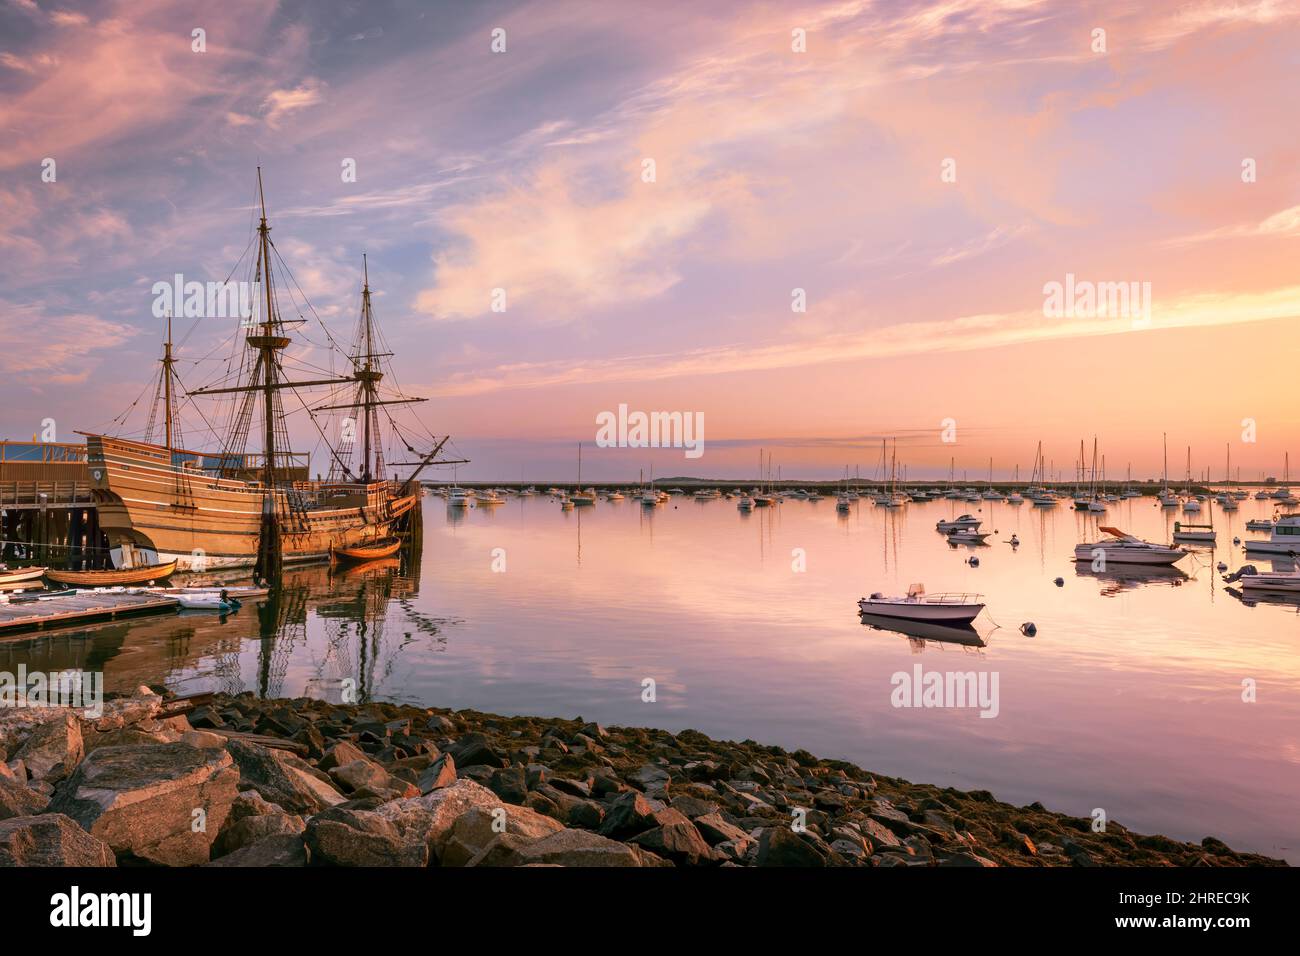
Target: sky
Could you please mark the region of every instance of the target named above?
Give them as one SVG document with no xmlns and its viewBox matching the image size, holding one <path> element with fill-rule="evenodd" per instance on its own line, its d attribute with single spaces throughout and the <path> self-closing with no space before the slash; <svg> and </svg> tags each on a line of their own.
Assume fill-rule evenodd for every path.
<svg viewBox="0 0 1300 956">
<path fill-rule="evenodd" d="M 274 243 L 309 308 L 280 299 L 310 319 L 289 354 L 304 367 L 327 367 L 319 321 L 346 342 L 359 307 L 363 252 L 397 381 L 432 433 L 451 434 L 460 480 L 573 480 L 581 441 L 584 480 L 634 480 L 641 473 L 753 479 L 765 452 L 786 478 L 875 473 L 884 439 L 913 477 L 1028 475 L 1039 441 L 1054 470 L 1070 478 L 1081 440 L 1106 457 L 1108 477 L 1159 475 L 1167 433 L 1171 475 L 1196 472 L 1282 475 L 1286 453 L 1300 451 L 1297 351 L 1300 244 L 1300 4 L 1293 2 L 1053 3 L 1030 0 L 879 2 L 261 2 L 0 0 L 0 436 L 142 431 L 164 330 L 153 309 L 157 281 L 221 281 L 246 260 L 260 164 Z M 620 407 L 703 416 L 705 453 L 596 446 L 597 415 Z M 181 379 L 191 388 L 217 380 L 238 319 L 177 319 Z M 1081 297 L 1063 315 L 1049 307 L 1051 285 L 1133 289 L 1122 314 L 1102 314 Z M 318 437 L 303 414 L 292 418 L 295 443 L 306 451 Z"/>
</svg>

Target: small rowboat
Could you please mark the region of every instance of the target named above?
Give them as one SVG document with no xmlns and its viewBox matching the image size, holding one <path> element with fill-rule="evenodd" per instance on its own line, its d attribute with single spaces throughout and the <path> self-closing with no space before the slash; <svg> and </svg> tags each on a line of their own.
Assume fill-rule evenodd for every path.
<svg viewBox="0 0 1300 956">
<path fill-rule="evenodd" d="M 382 538 L 349 547 L 331 549 L 332 560 L 357 562 L 373 560 L 393 556 L 401 547 L 402 541 L 397 538 Z"/>
<path fill-rule="evenodd" d="M 46 570 L 45 575 L 48 579 L 61 584 L 85 587 L 144 584 L 169 577 L 176 570 L 176 560 L 168 563 L 131 568 L 79 571 Z"/>
<path fill-rule="evenodd" d="M 9 570 L 0 570 L 0 587 L 36 580 L 44 576 L 48 569 L 44 567 L 34 567 Z"/>
</svg>

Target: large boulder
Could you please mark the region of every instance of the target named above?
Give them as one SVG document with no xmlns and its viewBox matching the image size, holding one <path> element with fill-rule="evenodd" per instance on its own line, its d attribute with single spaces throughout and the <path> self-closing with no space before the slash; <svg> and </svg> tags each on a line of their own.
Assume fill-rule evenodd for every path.
<svg viewBox="0 0 1300 956">
<path fill-rule="evenodd" d="M 223 751 L 198 749 L 182 743 L 135 747 L 108 747 L 94 750 L 59 789 L 49 807 L 50 812 L 66 814 L 94 836 L 106 842 L 120 858 L 165 865 L 197 865 L 209 860 L 210 848 L 235 799 L 239 775 L 229 754 Z"/>
<path fill-rule="evenodd" d="M 632 790 L 621 794 L 609 801 L 603 820 L 598 831 L 602 835 L 615 839 L 626 839 L 658 826 L 655 815 L 662 807 L 660 803 L 650 801 L 638 791 Z"/>
<path fill-rule="evenodd" d="M 303 834 L 306 825 L 300 816 L 281 813 L 245 815 L 232 823 L 228 821 L 219 833 L 213 845 L 212 852 L 213 857 L 223 856 L 261 841 L 271 836 Z"/>
<path fill-rule="evenodd" d="M 771 867 L 822 867 L 827 865 L 827 855 L 823 853 L 809 841 L 804 839 L 786 826 L 763 828 L 759 840 L 756 862 L 758 866 Z"/>
<path fill-rule="evenodd" d="M 457 740 L 449 749 L 457 767 L 467 767 L 479 765 L 495 768 L 508 766 L 509 762 L 493 747 L 488 737 L 481 733 L 474 732 L 465 735 Z"/>
<path fill-rule="evenodd" d="M 336 806 L 311 818 L 306 829 L 305 840 L 313 865 L 425 867 L 429 863 L 428 844 L 403 833 L 391 822 L 373 811 L 347 809 Z"/>
<path fill-rule="evenodd" d="M 392 775 L 384 767 L 365 757 L 335 767 L 329 771 L 329 777 L 347 793 L 353 793 L 364 790 L 372 792 L 395 791 L 403 797 L 417 796 L 420 792 L 417 787 Z"/>
<path fill-rule="evenodd" d="M 38 816 L 18 817 L 0 821 L 0 867 L 116 867 L 116 861 L 112 849 L 104 842 L 89 834 L 68 816 L 60 814 L 45 814 Z"/>
<path fill-rule="evenodd" d="M 473 807 L 456 819 L 441 850 L 438 860 L 440 866 L 463 866 L 477 859 L 477 865 L 485 865 L 488 860 L 488 852 L 499 845 L 505 856 L 563 829 L 563 825 L 557 821 L 527 808 L 508 804 L 500 804 L 494 808 Z"/>
<path fill-rule="evenodd" d="M 106 746 L 125 746 L 146 745 L 177 742 L 182 739 L 182 734 L 164 723 L 153 719 L 147 719 L 134 723 L 104 731 L 99 731 L 89 728 L 85 730 L 85 749 L 87 753 Z"/>
<path fill-rule="evenodd" d="M 507 864 L 520 866 L 541 864 L 579 867 L 636 867 L 647 865 L 645 858 L 637 849 L 588 831 L 572 829 L 562 829 L 548 837 L 517 849 Z"/>
<path fill-rule="evenodd" d="M 467 779 L 458 779 L 450 785 L 433 791 L 420 797 L 394 800 L 377 807 L 374 812 L 390 822 L 409 840 L 422 842 L 428 846 L 431 860 L 439 860 L 457 819 L 472 809 L 486 810 L 490 815 L 492 810 L 507 807 L 499 797 L 486 787 Z"/>
<path fill-rule="evenodd" d="M 31 778 L 56 783 L 70 775 L 85 755 L 84 743 L 79 721 L 72 711 L 62 711 L 58 716 L 36 727 L 14 757 L 24 762 Z"/>
<path fill-rule="evenodd" d="M 632 842 L 679 864 L 694 865 L 711 857 L 710 847 L 695 826 L 685 815 L 674 809 L 667 808 L 655 815 L 659 825 L 632 838 Z"/>
<path fill-rule="evenodd" d="M 284 751 L 272 749 L 236 738 L 229 741 L 228 750 L 238 767 L 241 789 L 255 790 L 268 801 L 278 805 L 286 812 L 306 815 L 315 814 L 344 802 L 347 798 L 334 787 L 328 776 L 301 759 Z"/>
</svg>

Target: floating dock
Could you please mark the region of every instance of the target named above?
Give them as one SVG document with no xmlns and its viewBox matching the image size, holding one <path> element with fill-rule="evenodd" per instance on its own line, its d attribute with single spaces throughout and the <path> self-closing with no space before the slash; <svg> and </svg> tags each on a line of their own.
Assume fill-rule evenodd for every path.
<svg viewBox="0 0 1300 956">
<path fill-rule="evenodd" d="M 38 600 L 0 604 L 0 639 L 12 633 L 68 626 L 136 615 L 174 611 L 179 607 L 179 602 L 173 597 L 161 594 L 87 593 Z"/>
</svg>

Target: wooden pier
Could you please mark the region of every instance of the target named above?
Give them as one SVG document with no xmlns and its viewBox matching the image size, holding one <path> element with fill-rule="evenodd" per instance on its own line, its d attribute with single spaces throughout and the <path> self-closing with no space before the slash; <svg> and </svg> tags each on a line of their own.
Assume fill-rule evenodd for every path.
<svg viewBox="0 0 1300 956">
<path fill-rule="evenodd" d="M 99 568 L 108 564 L 108 543 L 98 526 L 98 515 L 85 445 L 74 443 L 0 441 L 0 560 L 27 560 L 62 568 Z"/>
<path fill-rule="evenodd" d="M 120 592 L 95 592 L 36 600 L 0 604 L 0 640 L 12 633 L 69 626 L 136 615 L 174 611 L 180 606 L 175 597 L 154 593 L 135 594 Z"/>
</svg>

